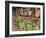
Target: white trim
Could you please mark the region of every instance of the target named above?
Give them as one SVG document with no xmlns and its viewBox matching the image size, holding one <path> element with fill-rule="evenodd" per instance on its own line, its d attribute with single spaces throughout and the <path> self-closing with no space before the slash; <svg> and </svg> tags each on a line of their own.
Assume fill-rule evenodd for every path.
<svg viewBox="0 0 46 38">
<path fill-rule="evenodd" d="M 16 34 L 25 34 L 32 33 L 30 34 L 35 33 L 43 33 L 43 9 L 42 5 L 31 5 L 19 4 L 14 4 L 10 3 L 9 6 L 9 32 L 11 35 Z M 40 23 L 41 27 L 40 25 L 40 30 L 36 31 L 12 31 L 12 7 L 39 7 L 40 9 L 41 15 L 40 19 Z"/>
</svg>

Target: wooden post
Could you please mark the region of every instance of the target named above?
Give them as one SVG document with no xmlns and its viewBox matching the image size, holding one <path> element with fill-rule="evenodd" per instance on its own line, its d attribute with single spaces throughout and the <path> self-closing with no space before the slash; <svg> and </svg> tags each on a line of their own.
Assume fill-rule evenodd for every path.
<svg viewBox="0 0 46 38">
<path fill-rule="evenodd" d="M 37 9 L 39 8 L 35 8 L 35 17 L 39 17 L 40 15 L 40 10 Z"/>
<path fill-rule="evenodd" d="M 26 16 L 27 12 L 26 11 L 26 7 L 24 10 L 24 16 Z"/>
<path fill-rule="evenodd" d="M 29 15 L 30 17 L 32 15 L 32 11 L 30 9 L 28 13 Z"/>
<path fill-rule="evenodd" d="M 23 8 L 20 9 L 21 12 L 20 12 L 23 17 Z"/>
</svg>

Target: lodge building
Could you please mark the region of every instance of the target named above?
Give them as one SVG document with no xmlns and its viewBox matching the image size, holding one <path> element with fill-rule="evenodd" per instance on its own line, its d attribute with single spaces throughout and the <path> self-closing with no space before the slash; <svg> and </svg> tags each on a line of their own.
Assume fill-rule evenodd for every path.
<svg viewBox="0 0 46 38">
<path fill-rule="evenodd" d="M 40 8 L 24 8 L 16 7 L 18 8 L 13 8 L 14 12 L 13 15 L 17 15 L 18 17 L 18 15 L 23 16 L 31 16 L 36 17 L 40 17 Z"/>
</svg>

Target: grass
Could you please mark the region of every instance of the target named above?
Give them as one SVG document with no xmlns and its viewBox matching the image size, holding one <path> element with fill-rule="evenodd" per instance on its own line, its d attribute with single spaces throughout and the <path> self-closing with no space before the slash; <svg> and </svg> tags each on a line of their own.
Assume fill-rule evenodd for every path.
<svg viewBox="0 0 46 38">
<path fill-rule="evenodd" d="M 28 18 L 28 20 L 19 18 L 20 17 L 16 17 L 15 20 L 16 26 L 21 30 L 29 31 L 34 30 L 39 30 L 40 28 L 40 24 L 35 23 L 33 20 L 29 20 Z"/>
</svg>

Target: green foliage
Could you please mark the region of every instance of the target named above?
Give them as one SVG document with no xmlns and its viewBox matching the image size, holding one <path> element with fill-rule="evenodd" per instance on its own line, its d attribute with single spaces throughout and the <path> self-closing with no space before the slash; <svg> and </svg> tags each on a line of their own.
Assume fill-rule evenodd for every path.
<svg viewBox="0 0 46 38">
<path fill-rule="evenodd" d="M 23 28 L 24 28 L 28 31 L 32 30 L 36 30 L 36 26 L 38 26 L 40 29 L 39 24 L 36 23 L 31 20 L 20 19 L 17 17 L 16 16 L 15 22 L 18 27 L 22 26 Z M 25 26 L 23 27 L 22 25 L 23 25 Z"/>
</svg>

